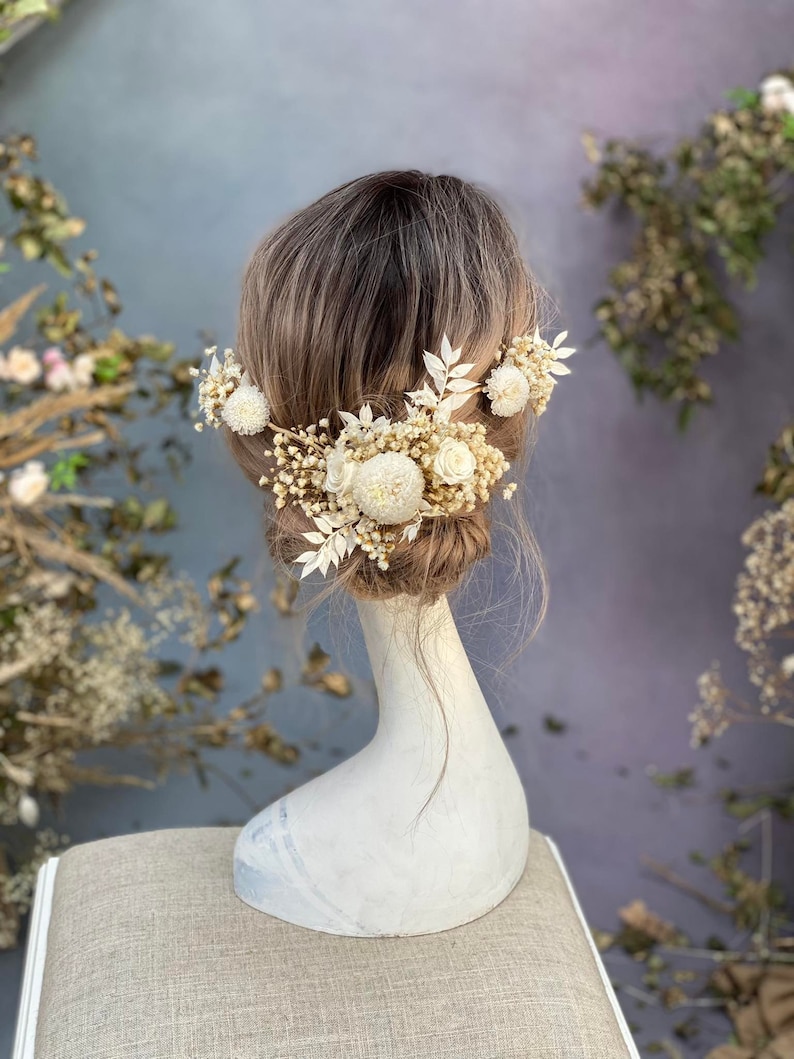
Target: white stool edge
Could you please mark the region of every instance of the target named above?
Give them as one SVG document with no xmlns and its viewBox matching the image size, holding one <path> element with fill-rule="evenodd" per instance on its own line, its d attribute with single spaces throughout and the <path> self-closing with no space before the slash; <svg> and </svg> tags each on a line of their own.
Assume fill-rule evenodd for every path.
<svg viewBox="0 0 794 1059">
<path fill-rule="evenodd" d="M 59 857 L 50 857 L 38 870 L 29 928 L 14 1045 L 11 1059 L 34 1059 L 35 1041 L 47 947 L 47 939 L 53 901 L 54 885 Z"/>
<path fill-rule="evenodd" d="M 588 940 L 592 953 L 620 1030 L 626 1044 L 629 1055 L 632 1059 L 641 1059 L 638 1051 L 602 960 L 595 943 L 558 848 L 553 840 L 549 836 L 544 836 L 554 857 L 567 886 L 572 903 Z"/>
</svg>

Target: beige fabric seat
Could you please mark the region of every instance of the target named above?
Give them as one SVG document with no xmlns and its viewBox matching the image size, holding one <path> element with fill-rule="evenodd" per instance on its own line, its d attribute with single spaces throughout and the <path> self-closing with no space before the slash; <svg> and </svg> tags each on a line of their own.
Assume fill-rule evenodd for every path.
<svg viewBox="0 0 794 1059">
<path fill-rule="evenodd" d="M 158 831 L 97 841 L 71 848 L 58 862 L 36 1036 L 35 1059 L 439 1059 L 623 1059 L 636 1055 L 552 845 L 539 833 L 532 832 L 527 869 L 521 883 L 501 905 L 475 922 L 442 933 L 411 938 L 355 939 L 316 933 L 257 912 L 236 898 L 232 887 L 231 860 L 236 828 L 198 828 Z"/>
</svg>

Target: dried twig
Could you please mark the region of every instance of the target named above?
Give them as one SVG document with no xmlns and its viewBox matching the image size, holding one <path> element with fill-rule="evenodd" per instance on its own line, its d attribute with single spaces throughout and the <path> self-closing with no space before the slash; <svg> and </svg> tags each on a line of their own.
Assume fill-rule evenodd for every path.
<svg viewBox="0 0 794 1059">
<path fill-rule="evenodd" d="M 23 675 L 34 663 L 38 661 L 38 655 L 31 654 L 0 665 L 0 686 L 7 684 Z"/>
<path fill-rule="evenodd" d="M 28 547 L 40 557 L 55 562 L 60 562 L 79 572 L 87 574 L 111 586 L 121 595 L 141 606 L 142 600 L 137 591 L 105 561 L 90 552 L 80 550 L 61 540 L 54 539 L 43 533 L 30 527 L 25 527 L 25 541 Z M 0 521 L 0 536 L 7 529 Z"/>
<path fill-rule="evenodd" d="M 87 784 L 98 786 L 114 786 L 118 785 L 136 787 L 151 790 L 156 789 L 157 785 L 155 781 L 145 779 L 134 775 L 113 773 L 98 767 L 81 767 L 70 764 L 63 767 L 63 773 L 71 782 Z"/>
<path fill-rule="evenodd" d="M 57 715 L 40 714 L 32 713 L 28 711 L 20 710 L 15 713 L 16 719 L 24 723 L 43 727 L 64 728 L 73 728 L 78 727 L 78 722 L 76 718 Z"/>
<path fill-rule="evenodd" d="M 0 344 L 4 344 L 12 338 L 16 331 L 19 322 L 33 303 L 46 288 L 46 284 L 40 284 L 18 298 L 0 311 Z"/>
<path fill-rule="evenodd" d="M 38 506 L 46 508 L 50 507 L 73 506 L 92 508 L 112 508 L 117 502 L 110 497 L 96 497 L 80 494 L 58 494 L 48 493 L 39 501 Z"/>
<path fill-rule="evenodd" d="M 60 434 L 51 434 L 38 438 L 23 448 L 0 454 L 0 468 L 12 467 L 37 457 L 47 452 L 63 450 L 74 448 L 86 448 L 103 442 L 106 438 L 105 432 L 97 430 L 78 435 L 72 436 Z"/>
<path fill-rule="evenodd" d="M 79 410 L 111 406 L 117 404 L 134 391 L 135 387 L 133 383 L 81 389 L 68 393 L 43 396 L 13 413 L 0 417 L 0 439 L 32 433 L 41 425 L 56 418 Z"/>
<path fill-rule="evenodd" d="M 721 914 L 732 915 L 734 909 L 731 904 L 712 897 L 699 889 L 671 869 L 643 854 L 640 859 L 642 864 L 658 876 Z"/>
<path fill-rule="evenodd" d="M 749 951 L 745 952 L 736 950 L 710 949 L 703 949 L 661 945 L 659 951 L 695 959 L 703 959 L 718 963 L 748 962 L 759 963 L 777 963 L 781 964 L 794 963 L 794 955 L 784 954 L 766 954 Z"/>
</svg>

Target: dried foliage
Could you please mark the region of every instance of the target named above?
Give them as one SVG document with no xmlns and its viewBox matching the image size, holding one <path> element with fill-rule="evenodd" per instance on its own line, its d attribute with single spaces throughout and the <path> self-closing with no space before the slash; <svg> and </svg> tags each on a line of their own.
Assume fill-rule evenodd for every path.
<svg viewBox="0 0 794 1059">
<path fill-rule="evenodd" d="M 585 187 L 584 202 L 593 209 L 617 202 L 629 212 L 638 227 L 630 258 L 610 271 L 610 290 L 595 308 L 601 334 L 618 356 L 640 397 L 648 392 L 677 405 L 682 430 L 696 407 L 713 401 L 711 388 L 701 373 L 705 359 L 717 353 L 724 340 L 739 338 L 739 323 L 726 278 L 753 287 L 767 238 L 790 197 L 794 158 L 794 84 L 789 73 L 766 77 L 758 93 L 732 92 L 735 107 L 710 115 L 697 137 L 681 141 L 664 157 L 636 144 L 610 139 L 601 150 L 590 135 L 584 138 L 588 155 L 599 171 Z M 707 1059 L 783 1059 L 794 1054 L 794 942 L 789 898 L 773 878 L 773 814 L 789 821 L 794 814 L 794 790 L 789 788 L 722 791 L 724 808 L 739 821 L 739 837 L 714 857 L 691 854 L 691 860 L 712 873 L 705 889 L 668 867 L 644 858 L 643 863 L 657 876 L 727 919 L 730 947 L 718 937 L 704 937 L 699 948 L 637 898 L 619 911 L 619 932 L 594 931 L 600 951 L 619 948 L 643 965 L 642 988 L 620 987 L 641 1006 L 654 1005 L 686 1015 L 673 1025 L 674 1038 L 646 1044 L 646 1053 L 682 1057 L 700 1034 L 699 1012 L 710 1009 L 725 1012 L 732 1021 L 731 1041 L 709 1051 Z M 690 716 L 693 746 L 703 745 L 738 722 L 761 721 L 794 726 L 794 424 L 787 424 L 771 446 L 756 491 L 777 505 L 756 518 L 741 537 L 748 553 L 736 583 L 732 610 L 737 620 L 735 643 L 746 655 L 749 682 L 757 691 L 757 702 L 747 701 L 726 687 L 717 661 L 697 681 L 701 699 Z M 665 774 L 649 768 L 649 778 L 660 788 L 679 790 L 694 785 L 694 770 L 689 767 Z M 752 827 L 762 835 L 756 872 L 746 866 Z"/>
<path fill-rule="evenodd" d="M 0 948 L 15 945 L 39 864 L 67 838 L 38 827 L 42 812 L 63 813 L 62 797 L 77 784 L 154 786 L 172 768 L 193 768 L 203 783 L 210 771 L 223 776 L 222 769 L 206 760 L 207 752 L 229 746 L 262 753 L 283 764 L 293 764 L 300 752 L 279 735 L 265 717 L 269 698 L 283 687 L 280 671 L 269 669 L 249 700 L 224 713 L 218 708 L 225 675 L 211 659 L 240 636 L 258 603 L 235 558 L 207 578 L 206 592 L 174 568 L 164 540 L 178 519 L 167 499 L 155 492 L 163 466 L 178 475 L 190 452 L 184 438 L 192 393 L 191 361 L 175 360 L 173 346 L 148 335 L 129 337 L 115 323 L 122 306 L 112 282 L 95 274 L 95 250 L 71 257 L 66 244 L 85 229 L 56 190 L 32 171 L 37 149 L 30 136 L 10 136 L 0 143 L 0 176 L 10 219 L 0 245 L 0 272 L 24 275 L 25 261 L 46 261 L 69 283 L 46 302 L 46 286 L 38 283 L 0 311 L 0 650 Z M 132 446 L 124 428 L 133 418 L 160 416 L 158 435 L 173 429 L 158 445 Z M 327 672 L 328 656 L 321 665 L 316 654 L 303 679 L 335 696 L 350 693 L 341 674 Z M 96 765 L 90 751 L 109 747 L 127 749 L 134 763 L 129 774 Z M 280 585 L 276 601 L 280 613 L 290 616 L 295 596 L 291 585 Z"/>
<path fill-rule="evenodd" d="M 683 139 L 665 156 L 631 142 L 611 138 L 600 149 L 591 135 L 584 137 L 588 157 L 598 168 L 595 177 L 584 185 L 584 205 L 596 209 L 615 202 L 627 209 L 639 225 L 631 256 L 610 271 L 610 290 L 595 308 L 601 334 L 624 365 L 639 396 L 648 391 L 679 406 L 679 423 L 683 428 L 696 405 L 712 402 L 712 390 L 700 371 L 703 360 L 717 353 L 723 340 L 739 337 L 738 314 L 724 290 L 724 273 L 751 288 L 764 253 L 764 243 L 790 196 L 794 159 L 794 114 L 764 94 L 738 90 L 732 94 L 737 106 L 712 113 L 696 137 Z"/>
<path fill-rule="evenodd" d="M 598 950 L 607 953 L 621 950 L 642 966 L 641 988 L 623 983 L 621 991 L 636 1000 L 640 1009 L 653 1005 L 675 1013 L 673 1035 L 682 1042 L 698 1041 L 703 1011 L 722 1011 L 733 1023 L 732 1041 L 709 1051 L 706 1059 L 781 1059 L 788 1056 L 794 1024 L 794 947 L 789 899 L 773 877 L 772 815 L 766 808 L 742 826 L 742 833 L 754 827 L 762 834 L 757 860 L 760 869 L 756 874 L 744 864 L 753 848 L 744 833 L 712 858 L 691 854 L 692 862 L 711 874 L 704 889 L 664 866 L 644 858 L 644 864 L 663 880 L 725 917 L 731 943 L 730 947 L 717 936 L 706 937 L 698 947 L 673 925 L 649 910 L 639 898 L 618 911 L 622 929 L 615 932 L 593 931 Z M 684 1055 L 673 1041 L 665 1040 L 646 1044 L 646 1054 Z"/>
</svg>

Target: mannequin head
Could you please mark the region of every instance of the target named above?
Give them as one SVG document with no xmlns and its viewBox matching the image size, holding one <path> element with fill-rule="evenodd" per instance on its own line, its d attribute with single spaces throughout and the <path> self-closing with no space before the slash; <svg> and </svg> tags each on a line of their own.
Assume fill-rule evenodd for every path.
<svg viewBox="0 0 794 1059">
<path fill-rule="evenodd" d="M 470 377 L 483 378 L 499 345 L 535 328 L 538 293 L 522 259 L 514 232 L 496 203 L 482 190 L 457 178 L 409 171 L 376 173 L 345 183 L 291 216 L 260 242 L 247 266 L 243 280 L 236 348 L 239 360 L 270 403 L 274 422 L 304 425 L 329 417 L 331 434 L 342 429 L 336 409 L 356 409 L 369 401 L 375 415 L 402 416 L 404 392 L 417 389 L 426 378 L 422 350 L 437 350 L 445 333 L 477 367 Z M 486 504 L 465 515 L 426 520 L 415 542 L 399 544 L 384 571 L 358 551 L 341 563 L 336 582 L 358 598 L 383 599 L 405 594 L 430 602 L 455 587 L 472 564 L 490 551 L 490 514 Z M 532 412 L 503 418 L 493 414 L 481 393 L 456 414 L 486 424 L 488 440 L 512 462 L 526 453 Z M 312 528 L 300 508 L 289 506 L 275 511 L 267 532 L 274 558 L 289 565 L 307 545 L 301 533 Z M 225 432 L 235 458 L 253 483 L 266 471 L 263 438 Z"/>
</svg>

